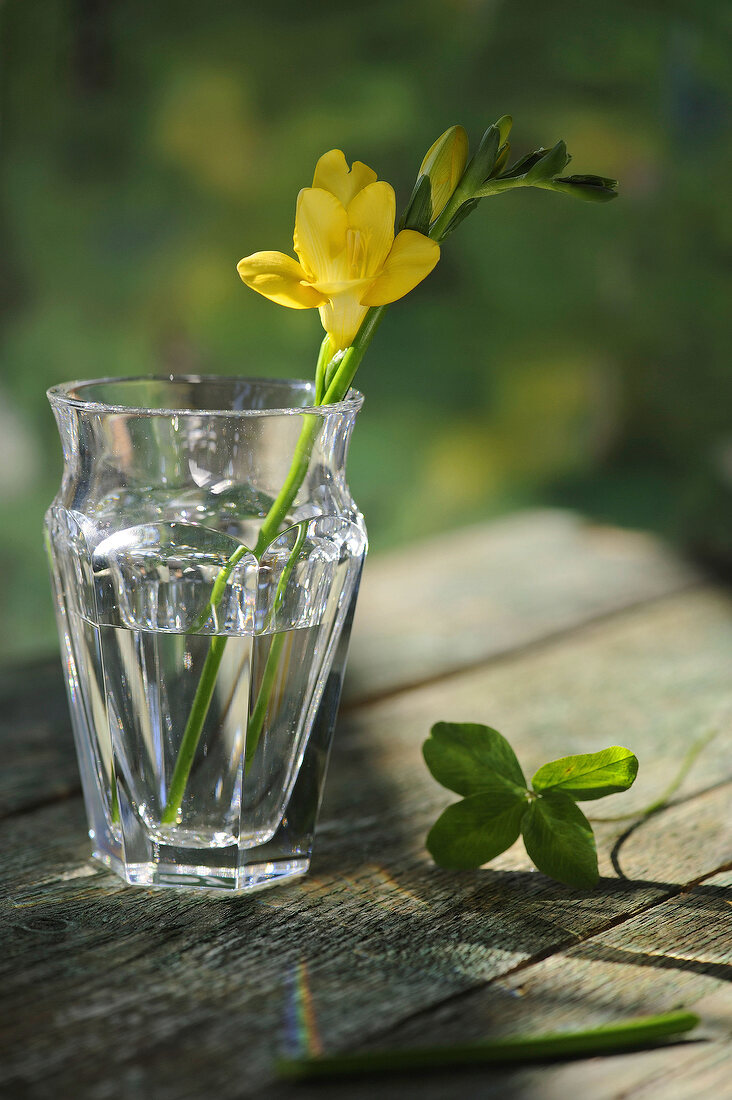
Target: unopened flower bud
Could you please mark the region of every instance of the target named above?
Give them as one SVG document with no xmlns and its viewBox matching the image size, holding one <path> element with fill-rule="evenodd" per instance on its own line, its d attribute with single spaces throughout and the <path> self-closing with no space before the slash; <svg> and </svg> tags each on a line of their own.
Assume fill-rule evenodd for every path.
<svg viewBox="0 0 732 1100">
<path fill-rule="evenodd" d="M 422 162 L 419 174 L 428 176 L 430 180 L 432 205 L 431 218 L 436 218 L 452 196 L 464 172 L 468 157 L 469 141 L 465 129 L 459 125 L 454 125 L 442 134 L 429 149 Z"/>
</svg>

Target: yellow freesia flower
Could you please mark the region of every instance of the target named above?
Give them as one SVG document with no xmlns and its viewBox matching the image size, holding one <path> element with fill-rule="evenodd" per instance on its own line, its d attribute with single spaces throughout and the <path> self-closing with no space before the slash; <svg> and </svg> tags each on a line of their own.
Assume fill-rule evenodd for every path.
<svg viewBox="0 0 732 1100">
<path fill-rule="evenodd" d="M 429 274 L 439 260 L 440 246 L 422 234 L 408 229 L 394 235 L 395 197 L 393 188 L 359 160 L 349 169 L 343 151 L 333 149 L 318 160 L 312 187 L 303 189 L 298 196 L 293 245 L 299 261 L 279 252 L 259 252 L 241 260 L 236 268 L 245 284 L 273 301 L 294 309 L 319 308 L 322 323 L 331 340 L 332 353 L 350 346 L 370 306 L 384 305 L 403 297 Z"/>
</svg>

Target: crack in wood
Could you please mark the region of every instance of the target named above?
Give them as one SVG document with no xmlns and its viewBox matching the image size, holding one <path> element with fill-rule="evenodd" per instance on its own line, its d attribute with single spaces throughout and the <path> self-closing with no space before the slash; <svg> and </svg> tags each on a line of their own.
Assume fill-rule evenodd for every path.
<svg viewBox="0 0 732 1100">
<path fill-rule="evenodd" d="M 619 878 L 627 881 L 628 877 L 624 872 L 620 864 L 620 853 L 625 843 L 641 828 L 653 820 L 675 808 L 717 791 L 732 783 L 732 776 L 707 786 L 699 791 L 692 792 L 682 798 L 676 798 L 646 814 L 639 814 L 638 819 L 630 824 L 617 838 L 614 843 L 610 855 L 613 868 Z"/>
</svg>

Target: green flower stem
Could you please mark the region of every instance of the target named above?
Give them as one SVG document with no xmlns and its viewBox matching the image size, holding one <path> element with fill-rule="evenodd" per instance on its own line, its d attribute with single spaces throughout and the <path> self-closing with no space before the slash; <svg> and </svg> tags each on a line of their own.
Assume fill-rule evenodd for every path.
<svg viewBox="0 0 732 1100">
<path fill-rule="evenodd" d="M 458 187 L 438 217 L 433 224 L 429 233 L 429 237 L 439 243 L 442 241 L 445 231 L 462 204 L 470 199 L 472 195 L 463 193 L 459 185 Z"/>
<path fill-rule="evenodd" d="M 699 1019 L 694 1013 L 679 1011 L 661 1015 L 631 1019 L 593 1029 L 525 1036 L 450 1046 L 380 1051 L 278 1060 L 277 1069 L 281 1077 L 294 1080 L 305 1080 L 371 1073 L 398 1072 L 477 1064 L 522 1065 L 526 1063 L 573 1057 L 592 1057 L 603 1054 L 642 1048 L 661 1040 L 674 1037 L 689 1031 L 698 1025 Z"/>
<path fill-rule="evenodd" d="M 250 766 L 258 745 L 278 666 L 280 654 L 285 636 L 284 632 L 274 634 L 266 660 L 259 692 L 247 725 L 245 756 L 245 770 Z M 307 527 L 303 524 L 280 577 L 267 625 L 269 625 L 284 601 L 286 590 L 300 551 L 304 543 Z"/>
<path fill-rule="evenodd" d="M 304 480 L 308 467 L 314 441 L 322 422 L 318 414 L 307 415 L 295 449 L 291 466 L 285 481 L 262 524 L 254 551 L 255 556 L 259 558 L 269 544 L 276 536 Z M 371 307 L 353 342 L 342 357 L 334 377 L 327 388 L 322 400 L 323 406 L 341 402 L 347 394 L 359 365 L 387 307 Z"/>
<path fill-rule="evenodd" d="M 475 192 L 476 197 L 487 197 L 520 187 L 528 186 L 541 187 L 551 190 L 552 181 L 528 183 L 524 178 L 520 178 L 499 179 L 490 179 L 481 187 Z"/>
<path fill-rule="evenodd" d="M 213 635 L 211 641 L 177 757 L 166 804 L 161 817 L 161 825 L 172 825 L 176 823 L 195 754 L 213 694 L 219 669 L 223 656 L 227 639 L 225 635 Z"/>
<path fill-rule="evenodd" d="M 264 722 L 278 670 L 280 658 L 285 639 L 285 631 L 273 635 L 264 670 L 257 699 L 251 712 L 247 726 L 245 757 L 245 774 L 251 764 L 260 739 Z"/>
<path fill-rule="evenodd" d="M 111 777 L 111 820 L 114 825 L 120 823 L 120 813 L 119 800 L 114 763 L 113 761 L 110 769 Z"/>
<path fill-rule="evenodd" d="M 176 761 L 167 800 L 161 816 L 161 824 L 171 825 L 177 822 L 181 804 L 212 697 L 226 642 L 226 635 L 213 635 Z M 306 476 L 313 445 L 322 421 L 317 414 L 305 416 L 287 477 L 262 524 L 254 551 L 257 560 L 276 536 Z M 342 357 L 322 399 L 321 405 L 333 404 L 345 399 L 359 365 L 387 307 L 379 306 L 370 308 L 353 342 Z M 259 739 L 274 681 L 284 636 L 275 634 L 268 656 L 259 693 L 250 717 L 251 737 L 248 729 L 245 763 L 250 762 Z M 236 563 L 249 550 L 241 545 L 221 569 L 214 583 L 210 601 L 196 625 L 204 623 L 222 597 L 230 575 Z M 316 387 L 325 385 L 326 369 L 326 338 L 322 343 L 316 373 Z"/>
<path fill-rule="evenodd" d="M 266 630 L 271 626 L 277 613 L 281 608 L 284 601 L 288 584 L 300 551 L 305 541 L 307 529 L 306 521 L 300 525 L 297 537 L 280 576 L 272 606 L 262 629 Z"/>
<path fill-rule="evenodd" d="M 273 502 L 262 524 L 254 550 L 255 557 L 259 559 L 267 547 L 275 538 L 304 480 L 308 468 L 313 445 L 321 423 L 318 415 L 309 415 L 304 418 L 302 430 L 296 444 L 290 469 L 282 488 Z"/>
<path fill-rule="evenodd" d="M 329 335 L 326 333 L 320 348 L 316 369 L 314 405 L 318 407 L 321 403 L 325 392 L 325 387 L 326 371 L 332 357 L 330 339 Z"/>
<path fill-rule="evenodd" d="M 189 633 L 199 633 L 212 613 L 217 609 L 224 595 L 227 583 L 234 568 L 245 554 L 251 551 L 242 543 L 234 552 L 220 570 L 214 582 L 209 600 L 191 627 Z"/>
<path fill-rule="evenodd" d="M 323 405 L 331 404 L 342 400 L 347 393 L 362 357 L 376 330 L 386 307 L 379 307 L 371 309 L 352 346 L 345 354 L 330 385 L 323 398 Z M 285 638 L 284 631 L 274 635 L 268 654 L 258 696 L 248 721 L 245 757 L 245 769 L 251 764 L 260 738 Z M 284 595 L 284 590 L 289 580 L 305 536 L 302 529 L 280 580 L 274 602 L 276 608 Z M 303 480 L 310 454 L 308 449 L 305 470 L 289 500 L 285 512 L 289 509 L 293 499 Z M 323 348 L 329 340 L 326 335 L 318 365 L 320 372 Z M 306 435 L 304 428 L 300 440 Z"/>
</svg>

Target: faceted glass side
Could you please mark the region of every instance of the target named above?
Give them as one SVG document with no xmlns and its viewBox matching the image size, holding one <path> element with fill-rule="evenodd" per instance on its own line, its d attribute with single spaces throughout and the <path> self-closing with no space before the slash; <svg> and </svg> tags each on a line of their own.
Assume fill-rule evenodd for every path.
<svg viewBox="0 0 732 1100">
<path fill-rule="evenodd" d="M 302 421 L 317 414 L 271 409 L 270 383 L 246 383 L 248 407 L 207 412 L 206 380 L 185 379 L 186 398 L 161 379 L 160 410 L 107 407 L 82 399 L 85 385 L 50 394 L 64 443 L 66 471 L 61 491 L 47 514 L 46 531 L 71 710 L 94 855 L 131 883 L 251 889 L 306 871 L 345 666 L 349 634 L 366 545 L 365 527 L 345 485 L 345 455 L 359 401 L 318 411 L 321 422 L 303 483 L 283 530 L 258 557 L 245 548 L 255 545 L 258 528 L 287 472 Z M 219 653 L 218 672 L 174 825 L 164 820 L 174 769 L 211 646 Z M 235 551 L 240 554 L 218 603 L 211 605 L 213 584 Z M 285 393 L 294 403 L 306 404 L 308 390 L 301 384 Z M 192 396 L 205 407 L 200 412 L 181 408 Z M 215 380 L 215 402 L 225 396 L 224 380 Z M 115 382 L 117 398 L 125 384 Z"/>
</svg>

